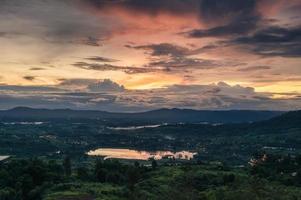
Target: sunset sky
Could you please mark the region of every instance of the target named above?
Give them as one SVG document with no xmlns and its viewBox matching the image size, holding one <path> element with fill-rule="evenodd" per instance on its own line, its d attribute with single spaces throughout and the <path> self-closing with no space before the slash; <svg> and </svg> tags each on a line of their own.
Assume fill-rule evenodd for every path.
<svg viewBox="0 0 301 200">
<path fill-rule="evenodd" d="M 182 108 L 220 110 L 229 109 L 284 110 L 301 109 L 301 0 L 296 0 L 0 0 L 0 109 L 7 109 L 19 106 L 42 108 L 96 109 L 118 112 L 132 112 L 163 108 Z"/>
</svg>

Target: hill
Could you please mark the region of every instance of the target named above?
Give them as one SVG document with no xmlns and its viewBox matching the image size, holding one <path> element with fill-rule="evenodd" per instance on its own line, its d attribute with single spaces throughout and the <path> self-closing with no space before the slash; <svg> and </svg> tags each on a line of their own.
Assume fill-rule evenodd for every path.
<svg viewBox="0 0 301 200">
<path fill-rule="evenodd" d="M 67 119 L 71 119 L 75 120 L 84 119 L 112 120 L 117 121 L 117 119 L 123 122 L 132 122 L 155 123 L 200 123 L 204 122 L 211 123 L 240 123 L 267 120 L 280 115 L 284 113 L 280 111 L 263 111 L 241 110 L 212 111 L 206 110 L 175 109 L 160 109 L 151 111 L 136 113 L 114 113 L 102 111 L 86 110 L 57 109 L 36 109 L 25 107 L 18 107 L 13 109 L 0 111 L 0 120 L 39 120 L 44 121 L 44 120 Z"/>
</svg>

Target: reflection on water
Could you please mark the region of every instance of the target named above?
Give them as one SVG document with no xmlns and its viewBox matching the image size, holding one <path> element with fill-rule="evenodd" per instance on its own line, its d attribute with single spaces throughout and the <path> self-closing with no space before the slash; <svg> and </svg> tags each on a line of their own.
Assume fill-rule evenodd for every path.
<svg viewBox="0 0 301 200">
<path fill-rule="evenodd" d="M 148 128 L 156 128 L 162 126 L 161 124 L 155 124 L 157 125 L 152 125 L 136 126 L 120 127 L 107 127 L 108 129 L 115 130 L 134 130 Z"/>
<path fill-rule="evenodd" d="M 39 125 L 44 124 L 44 122 L 3 122 L 4 125 Z"/>
<path fill-rule="evenodd" d="M 174 152 L 168 151 L 160 151 L 152 152 L 144 151 L 140 151 L 128 149 L 124 149 L 106 148 L 100 148 L 98 149 L 89 151 L 87 154 L 91 156 L 101 156 L 105 157 L 104 159 L 112 158 L 127 159 L 144 160 L 148 160 L 152 158 L 158 160 L 168 158 L 181 159 L 190 160 L 198 153 L 195 153 L 187 151 L 183 151 L 172 153 Z"/>
</svg>

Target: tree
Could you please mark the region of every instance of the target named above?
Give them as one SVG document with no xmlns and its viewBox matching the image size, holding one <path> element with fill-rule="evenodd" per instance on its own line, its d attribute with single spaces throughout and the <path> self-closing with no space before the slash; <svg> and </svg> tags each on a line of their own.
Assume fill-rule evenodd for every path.
<svg viewBox="0 0 301 200">
<path fill-rule="evenodd" d="M 66 156 L 64 159 L 63 163 L 64 171 L 66 176 L 70 176 L 72 172 L 71 167 L 71 160 L 69 156 Z"/>
<path fill-rule="evenodd" d="M 30 191 L 34 188 L 34 184 L 32 178 L 29 174 L 24 174 L 23 176 L 19 178 L 20 182 L 18 183 L 16 183 L 20 186 L 19 188 L 21 189 L 22 195 L 22 199 L 26 200 L 27 198 L 28 200 L 28 195 Z"/>
<path fill-rule="evenodd" d="M 139 181 L 140 177 L 140 174 L 139 169 L 132 167 L 130 167 L 127 172 L 127 176 L 128 184 L 130 190 L 133 191 L 134 189 L 135 184 Z"/>
<path fill-rule="evenodd" d="M 5 170 L 4 169 L 0 169 L 0 178 L 1 176 L 0 181 L 0 187 L 2 187 L 8 185 L 8 184 L 10 177 L 9 173 Z"/>
<path fill-rule="evenodd" d="M 104 167 L 104 163 L 100 160 L 99 159 L 96 163 L 95 168 L 95 177 L 97 181 L 101 182 L 105 182 L 106 180 L 106 176 L 107 172 L 105 168 Z"/>
<path fill-rule="evenodd" d="M 81 167 L 77 168 L 77 177 L 82 180 L 88 180 L 89 178 L 88 169 L 85 167 Z"/>
<path fill-rule="evenodd" d="M 154 158 L 152 161 L 152 169 L 156 169 L 158 165 L 156 160 Z"/>
<path fill-rule="evenodd" d="M 116 172 L 112 171 L 114 172 L 109 172 L 106 176 L 106 180 L 107 182 L 117 184 L 121 182 L 121 175 L 117 172 Z"/>
<path fill-rule="evenodd" d="M 14 189 L 10 188 L 3 188 L 5 189 L 0 189 L 0 199 L 3 200 L 16 200 L 18 199 L 16 193 L 16 191 Z"/>
<path fill-rule="evenodd" d="M 233 183 L 235 180 L 235 175 L 233 174 L 226 174 L 223 176 L 223 180 L 224 184 L 226 184 Z"/>
</svg>

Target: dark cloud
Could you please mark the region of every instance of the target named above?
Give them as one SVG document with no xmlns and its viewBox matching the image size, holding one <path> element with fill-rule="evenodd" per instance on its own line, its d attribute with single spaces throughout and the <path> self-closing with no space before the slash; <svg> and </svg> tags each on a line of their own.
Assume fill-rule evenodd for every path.
<svg viewBox="0 0 301 200">
<path fill-rule="evenodd" d="M 88 85 L 96 83 L 100 80 L 96 79 L 87 79 L 81 78 L 83 79 L 78 78 L 76 79 L 61 79 L 57 80 L 60 81 L 59 86 L 65 88 L 71 88 L 69 89 L 76 88 L 86 88 L 87 86 Z"/>
<path fill-rule="evenodd" d="M 127 45 L 126 47 L 139 50 L 144 50 L 146 54 L 150 55 L 150 62 L 144 66 L 150 69 L 157 69 L 159 68 L 167 72 L 171 72 L 177 68 L 199 68 L 204 69 L 211 68 L 219 66 L 216 61 L 203 59 L 194 58 L 188 57 L 190 56 L 199 54 L 200 49 L 192 49 L 185 47 L 169 43 L 161 43 L 159 44 L 153 44 L 133 46 Z"/>
<path fill-rule="evenodd" d="M 121 92 L 125 91 L 125 90 L 124 86 L 118 84 L 114 82 L 109 79 L 103 79 L 105 80 L 92 84 L 89 85 L 88 88 L 91 92 Z"/>
<path fill-rule="evenodd" d="M 27 36 L 40 39 L 50 43 L 65 44 L 64 47 L 68 44 L 81 44 L 93 46 L 100 46 L 103 39 L 110 35 L 111 31 L 111 26 L 106 26 L 107 22 L 98 17 L 85 12 L 81 12 L 77 6 L 77 1 L 67 0 L 45 0 L 41 1 L 37 0 L 12 0 L 8 1 L 1 1 L 0 10 L 0 16 L 3 21 L 0 21 L 0 24 L 6 32 L 0 32 L 0 37 L 19 36 Z M 11 27 L 11 22 L 19 25 Z M 10 20 L 10 24 L 6 22 Z"/>
<path fill-rule="evenodd" d="M 295 57 L 301 57 L 301 26 L 289 28 L 281 27 L 270 27 L 263 29 L 259 30 L 250 36 L 240 37 L 230 42 L 235 45 L 243 45 L 248 46 L 251 51 L 257 54 L 264 56 L 272 56 Z"/>
<path fill-rule="evenodd" d="M 267 43 L 265 44 L 274 43 L 280 43 L 299 42 L 301 41 L 301 26 L 292 28 L 274 27 L 269 27 L 258 31 L 251 36 L 249 37 L 242 37 L 237 39 L 236 41 L 244 43 Z"/>
<path fill-rule="evenodd" d="M 84 58 L 87 60 L 99 62 L 115 62 L 120 61 L 115 59 L 103 57 L 97 56 L 95 56 L 93 57 Z"/>
<path fill-rule="evenodd" d="M 100 39 L 95 37 L 94 37 L 91 36 L 87 37 L 81 40 L 81 43 L 86 45 L 98 47 L 99 46 L 101 46 L 100 41 L 101 41 Z"/>
<path fill-rule="evenodd" d="M 33 67 L 29 69 L 32 71 L 36 71 L 45 70 L 45 68 L 39 67 Z"/>
<path fill-rule="evenodd" d="M 242 34 L 248 33 L 256 28 L 261 19 L 260 15 L 257 11 L 256 7 L 258 0 L 222 0 L 201 0 L 200 8 L 200 12 L 201 20 L 211 28 L 205 29 L 195 29 L 184 33 L 186 36 L 195 38 L 210 37 L 232 36 Z"/>
<path fill-rule="evenodd" d="M 164 56 L 181 57 L 185 56 L 198 54 L 198 49 L 191 49 L 177 45 L 169 43 L 162 43 L 158 44 L 140 45 L 136 46 L 128 45 L 125 46 L 133 49 L 144 50 L 149 54 L 152 56 Z"/>
<path fill-rule="evenodd" d="M 46 86 L 26 86 L 10 85 L 0 84 L 0 91 L 3 92 L 7 91 L 16 92 L 61 92 L 65 90 L 56 87 Z"/>
<path fill-rule="evenodd" d="M 272 68 L 269 66 L 251 66 L 250 67 L 242 68 L 237 70 L 237 71 L 246 72 L 255 71 L 264 70 L 268 70 Z"/>
<path fill-rule="evenodd" d="M 1 37 L 6 38 L 12 38 L 23 35 L 23 34 L 18 32 L 12 31 L 8 31 L 4 32 L 0 32 L 0 39 Z M 1 11 L 0 13 L 1 15 Z"/>
<path fill-rule="evenodd" d="M 0 37 L 4 37 L 7 36 L 7 32 L 0 32 Z"/>
<path fill-rule="evenodd" d="M 36 80 L 34 79 L 37 77 L 34 76 L 23 76 L 24 79 L 30 81 Z"/>
<path fill-rule="evenodd" d="M 224 66 L 233 66 L 244 65 L 244 63 L 240 63 L 224 61 L 223 62 L 214 60 L 196 58 L 190 57 L 199 54 L 209 49 L 217 48 L 217 45 L 209 45 L 204 47 L 191 49 L 186 47 L 181 46 L 169 43 L 161 43 L 159 44 L 155 44 L 141 45 L 135 46 L 127 45 L 126 47 L 139 50 L 144 50 L 146 54 L 150 55 L 149 62 L 145 67 L 152 69 L 156 69 L 160 68 L 162 70 L 169 72 L 177 69 L 178 68 L 193 68 L 206 69 Z"/>
<path fill-rule="evenodd" d="M 214 23 L 212 24 L 221 23 L 232 23 L 236 21 L 245 20 L 251 17 L 257 16 L 258 14 L 256 10 L 256 4 L 258 0 L 205 0 L 201 0 L 200 9 L 200 13 L 202 20 L 203 20 L 208 23 Z"/>
<path fill-rule="evenodd" d="M 238 35 L 244 34 L 248 33 L 256 28 L 259 20 L 259 17 L 253 17 L 251 18 L 242 19 L 235 21 L 228 23 L 230 24 L 215 27 L 208 29 L 195 29 L 184 33 L 186 36 L 194 38 L 213 37 L 233 36 Z"/>
<path fill-rule="evenodd" d="M 80 62 L 76 62 L 78 63 L 74 63 L 73 66 L 84 69 L 88 70 L 105 71 L 122 71 L 128 74 L 144 73 L 151 72 L 155 71 L 155 69 L 150 69 L 142 67 L 136 67 L 122 66 L 107 64 L 94 63 Z"/>
<path fill-rule="evenodd" d="M 168 71 L 170 70 L 174 70 L 177 68 L 195 68 L 204 69 L 213 68 L 221 66 L 221 63 L 217 62 L 218 61 L 203 59 L 191 58 L 187 58 L 183 57 L 185 58 L 174 58 L 167 60 L 169 59 L 164 59 L 157 61 L 153 61 L 151 62 L 146 66 L 151 67 L 160 67 L 164 68 Z"/>
<path fill-rule="evenodd" d="M 114 71 L 123 70 L 124 68 L 125 67 L 115 65 L 107 64 L 92 63 L 82 62 L 77 62 L 71 65 L 73 65 L 73 66 L 88 70 L 106 71 Z"/>
</svg>

